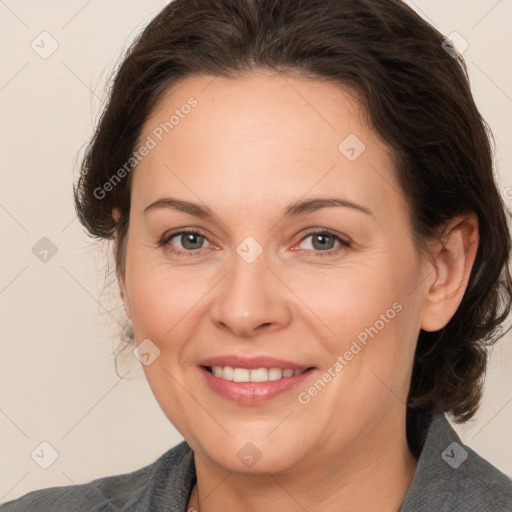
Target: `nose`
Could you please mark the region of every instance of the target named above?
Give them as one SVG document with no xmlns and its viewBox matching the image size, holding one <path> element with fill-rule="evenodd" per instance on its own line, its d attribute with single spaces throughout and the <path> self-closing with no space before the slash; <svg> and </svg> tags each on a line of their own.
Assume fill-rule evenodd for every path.
<svg viewBox="0 0 512 512">
<path fill-rule="evenodd" d="M 291 319 L 290 308 L 291 303 L 286 299 L 290 297 L 291 292 L 268 266 L 263 252 L 253 263 L 248 263 L 242 258 L 235 254 L 233 266 L 216 287 L 217 292 L 211 306 L 210 313 L 211 319 L 216 326 L 239 337 L 252 338 L 263 332 L 270 332 L 284 328 L 289 324 Z"/>
</svg>

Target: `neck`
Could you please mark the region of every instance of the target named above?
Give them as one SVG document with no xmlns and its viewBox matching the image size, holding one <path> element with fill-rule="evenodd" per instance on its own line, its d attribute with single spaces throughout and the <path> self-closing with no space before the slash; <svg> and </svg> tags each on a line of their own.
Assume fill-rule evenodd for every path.
<svg viewBox="0 0 512 512">
<path fill-rule="evenodd" d="M 187 511 L 208 512 L 218 512 L 228 510 L 245 510 L 249 512 L 258 512 L 264 510 L 270 512 L 337 510 L 351 511 L 397 511 L 403 501 L 412 481 L 418 460 L 410 453 L 406 440 L 404 419 L 401 424 L 392 425 L 384 431 L 380 425 L 374 432 L 371 440 L 366 436 L 353 442 L 349 448 L 336 452 L 325 448 L 302 465 L 285 472 L 253 475 L 234 473 L 224 470 L 206 458 L 195 456 L 197 483 L 192 494 Z"/>
</svg>

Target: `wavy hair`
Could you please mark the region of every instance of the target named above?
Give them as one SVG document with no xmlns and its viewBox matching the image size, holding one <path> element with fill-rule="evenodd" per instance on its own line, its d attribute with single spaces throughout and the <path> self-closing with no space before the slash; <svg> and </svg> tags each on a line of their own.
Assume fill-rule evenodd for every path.
<svg viewBox="0 0 512 512">
<path fill-rule="evenodd" d="M 128 161 L 137 144 L 143 124 L 164 93 L 186 77 L 201 73 L 234 78 L 261 68 L 336 83 L 355 92 L 370 124 L 394 152 L 397 178 L 408 205 L 416 248 L 423 252 L 429 239 L 442 239 L 442 229 L 453 216 L 469 211 L 477 213 L 479 224 L 479 247 L 462 302 L 451 320 L 438 332 L 419 332 L 408 401 L 408 415 L 415 411 L 448 412 L 460 423 L 471 418 L 479 406 L 489 347 L 503 335 L 501 325 L 508 315 L 512 300 L 512 285 L 508 265 L 510 245 L 507 211 L 494 180 L 493 169 L 492 133 L 477 109 L 471 93 L 466 64 L 444 35 L 431 26 L 403 2 L 396 0 L 173 0 L 146 26 L 130 47 L 110 83 L 108 100 L 84 156 L 74 191 L 75 206 L 80 221 L 92 237 L 113 241 L 116 270 L 124 273 L 125 244 L 129 220 L 132 173 L 99 199 L 97 191 Z M 121 215 L 117 222 L 112 218 L 112 208 L 118 208 Z M 128 325 L 124 340 L 133 339 L 133 332 Z"/>
</svg>

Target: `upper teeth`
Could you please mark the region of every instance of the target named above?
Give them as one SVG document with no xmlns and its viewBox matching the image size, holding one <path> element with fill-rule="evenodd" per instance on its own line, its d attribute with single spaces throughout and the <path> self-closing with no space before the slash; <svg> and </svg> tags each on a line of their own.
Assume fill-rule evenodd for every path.
<svg viewBox="0 0 512 512">
<path fill-rule="evenodd" d="M 277 380 L 286 377 L 290 377 L 301 374 L 304 370 L 299 370 L 275 368 L 259 368 L 255 369 L 235 368 L 228 366 L 224 367 L 220 366 L 213 366 L 212 371 L 215 376 L 223 378 L 227 380 L 238 382 L 263 382 L 271 380 Z"/>
</svg>

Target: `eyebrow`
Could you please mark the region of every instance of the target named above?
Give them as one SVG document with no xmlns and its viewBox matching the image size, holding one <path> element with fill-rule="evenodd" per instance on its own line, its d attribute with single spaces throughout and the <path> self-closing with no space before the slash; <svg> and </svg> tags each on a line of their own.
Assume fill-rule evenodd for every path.
<svg viewBox="0 0 512 512">
<path fill-rule="evenodd" d="M 289 205 L 283 212 L 281 218 L 297 217 L 328 207 L 344 207 L 351 208 L 374 217 L 370 209 L 361 205 L 342 198 L 324 198 L 320 197 L 306 200 L 300 200 Z M 144 214 L 159 209 L 170 208 L 184 212 L 197 217 L 209 220 L 214 220 L 216 216 L 208 207 L 195 203 L 174 198 L 161 198 L 148 205 L 144 210 Z"/>
</svg>

